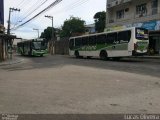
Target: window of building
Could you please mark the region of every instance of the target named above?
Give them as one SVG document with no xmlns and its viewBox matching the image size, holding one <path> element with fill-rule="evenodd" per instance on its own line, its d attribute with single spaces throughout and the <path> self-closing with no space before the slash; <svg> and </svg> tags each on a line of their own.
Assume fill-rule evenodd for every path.
<svg viewBox="0 0 160 120">
<path fill-rule="evenodd" d="M 138 17 L 142 17 L 147 15 L 147 4 L 145 3 L 146 4 L 137 5 L 136 8 L 136 14 L 140 16 Z"/>
<path fill-rule="evenodd" d="M 151 4 L 152 10 L 152 15 L 154 15 L 158 13 L 158 0 L 152 0 Z"/>
<path fill-rule="evenodd" d="M 116 17 L 117 19 L 121 19 L 125 17 L 124 16 L 125 10 L 123 9 L 124 10 L 120 10 L 116 12 Z"/>
</svg>

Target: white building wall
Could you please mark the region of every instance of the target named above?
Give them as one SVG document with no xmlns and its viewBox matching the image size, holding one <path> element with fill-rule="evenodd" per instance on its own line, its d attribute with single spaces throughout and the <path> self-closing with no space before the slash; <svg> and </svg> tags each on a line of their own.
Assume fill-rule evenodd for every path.
<svg viewBox="0 0 160 120">
<path fill-rule="evenodd" d="M 17 46 L 17 43 L 22 41 L 22 39 L 14 39 L 13 44 L 15 46 Z"/>
<path fill-rule="evenodd" d="M 133 24 L 137 23 L 141 23 L 155 20 L 158 21 L 160 21 L 160 0 L 158 0 L 158 14 L 154 15 L 152 15 L 152 10 L 151 1 L 153 0 L 131 0 L 131 1 L 126 3 L 117 5 L 112 7 L 108 7 L 107 5 L 107 13 L 106 28 L 109 28 L 115 26 L 124 26 L 122 25 L 129 26 L 133 26 Z M 136 6 L 138 5 L 145 4 L 143 3 L 147 3 L 147 15 L 143 17 L 141 17 L 138 15 L 136 15 Z M 126 9 L 129 8 L 129 11 L 124 13 L 124 18 L 118 19 L 116 17 L 117 11 L 124 9 Z M 108 0 L 108 4 L 114 1 L 116 0 Z"/>
</svg>

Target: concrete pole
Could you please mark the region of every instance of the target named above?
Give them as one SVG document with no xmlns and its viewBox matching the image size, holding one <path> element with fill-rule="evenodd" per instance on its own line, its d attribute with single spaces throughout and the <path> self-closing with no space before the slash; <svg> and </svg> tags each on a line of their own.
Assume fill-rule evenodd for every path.
<svg viewBox="0 0 160 120">
<path fill-rule="evenodd" d="M 53 50 L 54 44 L 54 33 L 53 20 L 53 16 L 50 16 L 46 15 L 44 16 L 52 20 L 52 34 L 51 32 L 52 36 L 51 34 L 51 40 L 49 44 L 50 46 L 50 54 L 53 55 L 54 54 Z"/>
<path fill-rule="evenodd" d="M 10 22 L 11 12 L 11 8 L 9 8 L 9 14 L 8 25 L 7 34 L 10 35 Z"/>
</svg>

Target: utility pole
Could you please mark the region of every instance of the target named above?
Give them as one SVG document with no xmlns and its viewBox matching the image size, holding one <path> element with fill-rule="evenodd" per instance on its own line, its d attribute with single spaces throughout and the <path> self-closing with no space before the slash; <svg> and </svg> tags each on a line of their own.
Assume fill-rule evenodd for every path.
<svg viewBox="0 0 160 120">
<path fill-rule="evenodd" d="M 51 44 L 49 44 L 51 49 L 50 51 L 51 55 L 55 54 L 53 53 L 54 41 L 54 34 L 53 21 L 53 16 L 44 15 L 46 16 L 44 17 L 51 19 L 52 21 L 52 31 L 51 40 Z"/>
<path fill-rule="evenodd" d="M 20 9 L 14 8 L 9 8 L 9 14 L 8 25 L 7 34 L 10 35 L 10 28 L 11 20 L 10 22 L 11 18 L 11 12 L 16 11 L 20 12 Z M 10 44 L 10 49 L 9 47 L 10 55 L 10 59 L 12 59 L 12 53 L 13 55 L 12 50 L 13 41 L 11 41 Z"/>
<path fill-rule="evenodd" d="M 38 32 L 38 39 L 39 37 L 39 29 L 36 29 L 34 28 L 32 29 Z"/>
<path fill-rule="evenodd" d="M 10 35 L 10 28 L 11 20 L 10 22 L 11 16 L 11 12 L 16 11 L 20 12 L 20 9 L 14 8 L 9 8 L 9 14 L 8 25 L 7 34 Z"/>
</svg>

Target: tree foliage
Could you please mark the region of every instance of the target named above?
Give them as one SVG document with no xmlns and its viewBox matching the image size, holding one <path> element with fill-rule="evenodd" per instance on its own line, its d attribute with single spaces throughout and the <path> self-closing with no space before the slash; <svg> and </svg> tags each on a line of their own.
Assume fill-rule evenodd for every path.
<svg viewBox="0 0 160 120">
<path fill-rule="evenodd" d="M 52 27 L 47 27 L 44 31 L 43 33 L 42 31 L 40 38 L 44 38 L 48 41 L 51 40 L 52 36 Z M 54 31 L 56 30 L 54 29 L 53 29 Z"/>
<path fill-rule="evenodd" d="M 71 18 L 65 21 L 62 27 L 62 30 L 60 34 L 61 37 L 70 37 L 75 35 L 84 33 L 85 31 L 85 25 L 84 27 L 85 21 L 80 19 L 81 18 L 71 17 Z"/>
<path fill-rule="evenodd" d="M 103 32 L 105 27 L 106 16 L 106 12 L 102 11 L 104 12 L 98 12 L 94 15 L 95 23 L 95 28 L 97 32 Z"/>
</svg>

